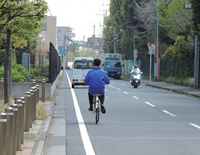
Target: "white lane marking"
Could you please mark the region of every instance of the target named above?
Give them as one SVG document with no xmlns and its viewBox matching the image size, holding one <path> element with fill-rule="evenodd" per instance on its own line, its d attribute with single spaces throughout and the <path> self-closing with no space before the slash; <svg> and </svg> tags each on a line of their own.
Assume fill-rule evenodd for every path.
<svg viewBox="0 0 200 155">
<path fill-rule="evenodd" d="M 125 94 L 129 94 L 129 93 L 124 91 Z"/>
<path fill-rule="evenodd" d="M 174 117 L 175 117 L 177 116 L 171 113 L 166 110 L 162 110 L 163 112 L 170 115 Z"/>
<path fill-rule="evenodd" d="M 73 89 L 71 89 L 71 92 L 73 100 L 75 110 L 77 119 L 78 121 L 79 128 L 81 135 L 81 136 L 83 143 L 86 154 L 87 155 L 95 155 L 95 153 L 91 142 L 86 128 L 83 118 L 81 113 L 80 108 L 78 104 L 78 102 L 76 96 L 76 95 Z M 67 73 L 66 71 L 66 73 L 68 80 L 68 81 L 71 87 L 71 82 Z"/>
<path fill-rule="evenodd" d="M 147 104 L 151 106 L 151 107 L 155 107 L 156 106 L 148 102 L 144 102 Z"/>
<path fill-rule="evenodd" d="M 140 99 L 135 96 L 132 96 L 136 99 Z"/>
<path fill-rule="evenodd" d="M 108 85 L 112 88 L 114 88 L 114 86 Z"/>
<path fill-rule="evenodd" d="M 121 84 L 124 85 L 126 84 Z"/>
<path fill-rule="evenodd" d="M 122 90 L 118 88 L 117 88 L 116 89 L 120 91 Z"/>
<path fill-rule="evenodd" d="M 190 125 L 199 129 L 200 129 L 200 126 L 196 125 L 197 124 L 190 123 Z"/>
</svg>

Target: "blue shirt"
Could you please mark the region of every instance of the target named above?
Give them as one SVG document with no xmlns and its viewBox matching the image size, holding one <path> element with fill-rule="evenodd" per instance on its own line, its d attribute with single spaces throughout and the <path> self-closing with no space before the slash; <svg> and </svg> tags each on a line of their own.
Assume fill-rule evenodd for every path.
<svg viewBox="0 0 200 155">
<path fill-rule="evenodd" d="M 88 71 L 88 72 L 84 80 L 84 84 L 87 85 L 89 85 L 89 92 L 91 95 L 98 94 L 104 95 L 105 93 L 104 88 L 105 90 L 105 84 L 110 84 L 110 80 L 107 74 L 99 67 L 93 67 L 92 70 Z"/>
</svg>

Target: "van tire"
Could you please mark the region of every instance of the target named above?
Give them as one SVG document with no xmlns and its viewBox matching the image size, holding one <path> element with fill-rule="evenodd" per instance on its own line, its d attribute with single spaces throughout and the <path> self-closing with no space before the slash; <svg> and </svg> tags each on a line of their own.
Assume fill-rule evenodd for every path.
<svg viewBox="0 0 200 155">
<path fill-rule="evenodd" d="M 74 84 L 72 84 L 72 88 L 74 88 Z"/>
</svg>

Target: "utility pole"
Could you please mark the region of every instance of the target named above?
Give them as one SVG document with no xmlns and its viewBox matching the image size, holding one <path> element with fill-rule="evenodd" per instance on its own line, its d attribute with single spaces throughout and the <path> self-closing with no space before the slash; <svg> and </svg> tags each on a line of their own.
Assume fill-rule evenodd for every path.
<svg viewBox="0 0 200 155">
<path fill-rule="evenodd" d="M 94 51 L 95 53 L 95 23 L 94 24 L 94 36 L 93 34 L 94 38 L 93 36 L 94 41 L 93 39 L 94 47 L 93 45 Z"/>
<path fill-rule="evenodd" d="M 115 42 L 115 26 L 114 28 L 114 53 L 116 53 L 116 49 Z"/>
<path fill-rule="evenodd" d="M 199 67 L 200 61 L 199 63 L 200 51 L 200 36 L 197 36 L 196 34 L 195 39 L 195 51 L 194 66 L 194 87 L 193 85 L 194 89 L 198 89 L 199 87 Z"/>
<path fill-rule="evenodd" d="M 83 58 L 85 55 L 84 47 L 85 48 L 84 42 L 85 36 L 86 35 L 83 35 Z"/>
</svg>

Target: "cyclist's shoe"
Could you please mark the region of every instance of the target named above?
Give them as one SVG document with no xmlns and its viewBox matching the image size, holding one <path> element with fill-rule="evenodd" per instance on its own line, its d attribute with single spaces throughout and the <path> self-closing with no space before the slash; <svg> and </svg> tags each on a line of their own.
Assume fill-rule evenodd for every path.
<svg viewBox="0 0 200 155">
<path fill-rule="evenodd" d="M 93 111 L 93 107 L 89 107 L 88 109 L 89 111 Z"/>
<path fill-rule="evenodd" d="M 104 115 L 106 112 L 106 111 L 104 106 L 101 106 L 101 111 Z"/>
</svg>

